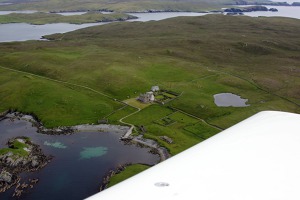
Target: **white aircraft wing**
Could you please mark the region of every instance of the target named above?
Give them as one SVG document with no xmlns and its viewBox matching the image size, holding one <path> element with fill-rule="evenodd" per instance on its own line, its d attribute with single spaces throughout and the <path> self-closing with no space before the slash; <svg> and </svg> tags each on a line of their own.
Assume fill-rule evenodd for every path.
<svg viewBox="0 0 300 200">
<path fill-rule="evenodd" d="M 265 111 L 257 114 L 179 154 L 143 172 L 89 198 L 87 200 L 119 200 L 123 199 L 136 200 L 240 200 L 300 200 L 300 115 L 289 113 L 270 111 Z"/>
</svg>

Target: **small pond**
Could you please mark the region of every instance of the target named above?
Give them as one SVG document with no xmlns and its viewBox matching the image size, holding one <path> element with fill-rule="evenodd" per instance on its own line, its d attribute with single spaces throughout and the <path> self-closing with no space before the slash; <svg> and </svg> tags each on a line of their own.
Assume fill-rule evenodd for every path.
<svg viewBox="0 0 300 200">
<path fill-rule="evenodd" d="M 214 103 L 219 107 L 231 107 L 229 106 L 236 107 L 245 107 L 250 106 L 245 103 L 249 100 L 248 99 L 244 99 L 237 95 L 230 93 L 219 93 L 214 95 Z"/>
</svg>

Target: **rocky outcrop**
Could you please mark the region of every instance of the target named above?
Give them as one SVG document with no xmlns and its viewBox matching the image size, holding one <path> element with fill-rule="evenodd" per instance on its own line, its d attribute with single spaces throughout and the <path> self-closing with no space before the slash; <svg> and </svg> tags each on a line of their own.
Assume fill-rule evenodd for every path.
<svg viewBox="0 0 300 200">
<path fill-rule="evenodd" d="M 11 111 L 7 110 L 9 111 L 5 111 L 1 113 L 0 114 L 0 121 L 6 118 L 6 115 Z"/>
<path fill-rule="evenodd" d="M 280 6 L 290 6 L 290 4 L 287 4 L 289 3 L 282 1 L 284 2 L 272 2 L 274 1 L 259 3 L 260 2 L 256 2 L 248 1 L 250 2 L 243 0 L 236 0 L 234 4 L 227 4 L 230 5 L 265 5 Z"/>
<path fill-rule="evenodd" d="M 109 9 L 105 9 L 93 10 L 83 9 L 80 9 L 76 10 L 64 10 L 50 11 L 50 13 L 64 13 L 68 12 L 66 13 L 75 12 L 73 13 L 80 12 L 90 12 L 90 11 L 94 12 L 98 11 L 99 12 L 111 12 L 111 13 L 115 11 Z"/>
<path fill-rule="evenodd" d="M 278 9 L 274 8 L 270 8 L 269 11 L 274 12 L 278 12 Z"/>
<path fill-rule="evenodd" d="M 34 144 L 26 137 L 19 137 L 11 139 L 10 139 L 7 144 L 9 148 L 6 148 L 7 153 L 4 153 L 0 155 L 0 166 L 1 168 L 14 174 L 18 174 L 25 171 L 35 171 L 45 166 L 51 159 L 51 157 L 44 155 L 41 149 L 38 145 Z M 14 145 L 16 141 L 20 144 L 24 144 L 23 145 L 22 148 L 18 148 Z"/>
<path fill-rule="evenodd" d="M 112 177 L 115 175 L 120 173 L 126 169 L 126 167 L 130 165 L 131 164 L 126 163 L 128 164 L 120 165 L 115 169 L 114 170 L 110 170 L 104 178 L 103 177 L 102 183 L 99 190 L 102 191 L 106 189 L 107 188 L 111 178 Z"/>
<path fill-rule="evenodd" d="M 289 6 L 291 5 L 286 2 L 271 2 L 267 3 L 264 3 L 260 5 L 265 5 L 278 6 Z"/>
<path fill-rule="evenodd" d="M 290 5 L 295 6 L 300 6 L 300 2 L 294 2 Z"/>
<path fill-rule="evenodd" d="M 12 177 L 13 175 L 5 170 L 2 170 L 0 174 L 0 182 L 2 182 L 11 183 L 12 181 Z"/>
<path fill-rule="evenodd" d="M 1 149 L 2 154 L 0 154 L 0 192 L 4 192 L 8 189 L 15 185 L 17 185 L 14 196 L 20 196 L 23 190 L 18 189 L 20 186 L 19 184 L 21 179 L 19 176 L 20 173 L 25 172 L 29 172 L 36 171 L 44 167 L 48 163 L 49 163 L 52 157 L 44 155 L 42 151 L 38 145 L 34 144 L 26 137 L 16 137 L 18 138 L 13 138 L 8 141 L 6 145 L 10 148 Z M 28 187 L 34 184 L 24 184 L 20 187 L 23 189 Z"/>
<path fill-rule="evenodd" d="M 13 196 L 14 197 L 20 197 L 21 195 L 34 187 L 34 185 L 38 183 L 39 179 L 29 179 L 28 181 L 21 183 L 20 182 L 20 178 L 17 183 L 17 185 L 14 191 Z"/>
<path fill-rule="evenodd" d="M 268 11 L 268 8 L 264 6 L 249 6 L 251 7 L 239 8 L 229 8 L 224 10 L 224 12 L 233 13 L 240 13 L 247 12 L 262 11 Z"/>
</svg>

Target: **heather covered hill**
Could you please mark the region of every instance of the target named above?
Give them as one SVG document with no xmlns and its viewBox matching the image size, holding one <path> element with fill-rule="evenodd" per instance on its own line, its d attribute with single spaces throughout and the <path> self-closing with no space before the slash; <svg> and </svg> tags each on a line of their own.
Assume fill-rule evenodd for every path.
<svg viewBox="0 0 300 200">
<path fill-rule="evenodd" d="M 201 0 L 146 0 L 132 0 L 128 1 L 124 0 L 93 0 L 89 1 L 79 0 L 67 0 L 63 1 L 57 0 L 47 0 L 49 1 L 41 0 L 34 1 L 30 0 L 12 0 L 8 1 L 0 0 L 6 2 L 12 2 L 13 4 L 0 7 L 1 10 L 28 10 L 51 11 L 75 11 L 98 10 L 109 10 L 125 12 L 136 11 L 144 12 L 151 11 L 207 11 L 212 10 L 219 9 L 223 7 L 227 4 L 249 4 L 267 2 L 269 1 L 265 0 Z"/>
</svg>

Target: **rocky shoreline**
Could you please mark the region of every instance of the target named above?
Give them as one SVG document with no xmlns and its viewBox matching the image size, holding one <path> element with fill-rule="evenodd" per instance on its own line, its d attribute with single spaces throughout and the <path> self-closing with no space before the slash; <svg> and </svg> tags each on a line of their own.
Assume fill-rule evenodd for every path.
<svg viewBox="0 0 300 200">
<path fill-rule="evenodd" d="M 30 122 L 33 126 L 37 128 L 37 132 L 42 134 L 53 135 L 68 135 L 73 134 L 77 132 L 88 132 L 92 131 L 99 132 L 115 132 L 121 134 L 125 134 L 130 128 L 126 126 L 117 125 L 103 124 L 93 125 L 95 124 L 89 125 L 91 124 L 85 124 L 73 126 L 62 126 L 55 128 L 49 129 L 44 127 L 43 124 L 38 118 L 31 114 L 24 114 L 19 112 L 7 111 L 2 113 L 2 116 L 0 113 L 0 120 L 6 119 L 15 120 L 24 120 Z"/>
<path fill-rule="evenodd" d="M 160 157 L 160 162 L 161 162 L 171 157 L 170 153 L 168 151 L 165 147 L 161 147 L 156 141 L 149 139 L 144 138 L 142 135 L 138 135 L 140 136 L 134 136 L 136 137 L 131 136 L 124 138 L 126 137 L 122 137 L 121 140 L 128 143 L 140 145 L 138 146 L 143 147 L 147 147 L 151 148 L 150 153 L 159 155 Z"/>
<path fill-rule="evenodd" d="M 275 8 L 272 8 L 268 9 L 267 7 L 263 6 L 248 6 L 250 7 L 238 8 L 228 8 L 224 10 L 224 12 L 231 13 L 237 13 L 250 12 L 263 11 L 268 11 L 275 12 L 279 11 Z"/>
<path fill-rule="evenodd" d="M 115 132 L 120 134 L 120 139 L 125 143 L 131 144 L 135 144 L 141 147 L 146 147 L 151 148 L 150 153 L 160 155 L 160 161 L 163 161 L 167 159 L 171 156 L 166 148 L 160 146 L 156 141 L 144 138 L 143 139 L 143 135 L 135 136 L 131 136 L 132 127 L 117 125 L 103 124 L 99 124 L 93 125 L 87 124 L 72 126 L 64 126 L 51 129 L 45 128 L 42 123 L 35 115 L 29 114 L 24 114 L 19 112 L 11 111 L 7 111 L 0 114 L 0 120 L 6 119 L 15 120 L 24 120 L 32 123 L 32 126 L 36 127 L 38 132 L 42 134 L 55 135 L 68 135 L 73 134 L 77 132 Z M 15 190 L 14 196 L 20 196 L 25 190 L 34 187 L 30 180 L 21 184 L 20 182 L 21 180 L 18 175 L 12 175 L 11 178 L 11 183 L 9 184 L 3 185 L 3 190 L 0 189 L 0 193 L 5 191 L 14 185 L 18 185 Z M 100 191 L 106 189 L 111 177 L 121 172 L 126 169 L 129 164 L 128 163 L 124 165 L 120 165 L 115 169 L 109 171 L 103 180 L 102 185 L 101 183 Z M 24 168 L 28 171 L 32 171 L 37 170 L 43 167 L 50 161 L 49 157 L 44 157 L 41 163 L 37 169 L 32 168 Z M 43 154 L 37 145 L 35 147 L 35 151 L 41 155 Z M 20 173 L 20 168 L 18 168 L 11 174 L 16 174 Z M 6 170 L 10 173 L 12 171 Z M 0 180 L 1 182 L 1 175 Z M 1 161 L 1 155 L 0 158 Z"/>
<path fill-rule="evenodd" d="M 126 142 L 129 142 L 141 145 L 141 146 L 150 147 L 152 151 L 159 155 L 162 161 L 167 159 L 167 158 L 171 157 L 166 148 L 160 147 L 158 143 L 152 140 L 143 138 L 143 136 L 141 135 L 133 137 L 131 134 L 132 128 L 127 126 L 116 125 L 106 124 L 86 124 L 71 126 L 63 126 L 51 129 L 45 128 L 42 123 L 35 115 L 31 114 L 25 114 L 18 112 L 11 111 L 7 111 L 0 114 L 0 120 L 7 118 L 11 120 L 24 120 L 30 122 L 33 126 L 37 128 L 37 132 L 42 134 L 55 135 L 68 135 L 73 134 L 77 132 L 114 132 L 120 134 L 120 139 Z"/>
<path fill-rule="evenodd" d="M 4 192 L 12 187 L 16 185 L 13 196 L 19 197 L 26 191 L 33 188 L 38 181 L 38 179 L 34 179 L 22 182 L 21 184 L 22 178 L 21 180 L 20 174 L 24 172 L 30 172 L 37 171 L 46 166 L 51 160 L 53 156 L 47 156 L 44 154 L 39 146 L 31 142 L 29 138 L 20 136 L 22 137 L 11 138 L 7 143 L 8 148 L 1 149 L 0 160 L 0 192 Z"/>
<path fill-rule="evenodd" d="M 80 9 L 76 10 L 62 10 L 54 11 L 50 11 L 50 13 L 71 13 L 75 12 L 73 13 L 80 12 L 91 12 L 89 11 L 96 12 L 106 12 L 113 13 L 114 11 L 109 9 L 105 9 L 93 10 Z"/>
<path fill-rule="evenodd" d="M 110 170 L 104 178 L 103 177 L 102 184 L 100 186 L 99 190 L 100 192 L 108 188 L 108 184 L 109 184 L 111 178 L 115 175 L 120 173 L 125 170 L 127 166 L 132 165 L 128 163 L 126 164 L 117 166 L 117 168 L 113 170 Z"/>
</svg>

